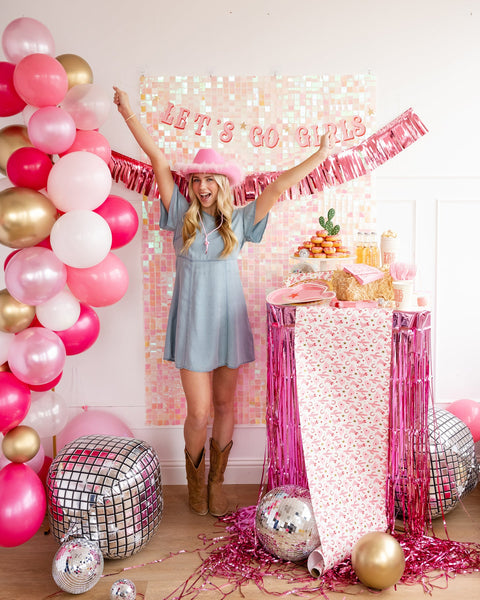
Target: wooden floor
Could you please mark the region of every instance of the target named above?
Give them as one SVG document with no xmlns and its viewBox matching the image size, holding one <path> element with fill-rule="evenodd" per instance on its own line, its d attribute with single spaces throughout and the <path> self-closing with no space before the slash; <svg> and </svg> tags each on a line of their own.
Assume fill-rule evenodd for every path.
<svg viewBox="0 0 480 600">
<path fill-rule="evenodd" d="M 161 600 L 169 597 L 202 563 L 198 553 L 192 551 L 203 546 L 199 538 L 202 534 L 222 536 L 224 529 L 212 516 L 200 517 L 189 512 L 186 502 L 186 488 L 182 486 L 166 486 L 163 490 L 165 505 L 162 521 L 156 534 L 141 551 L 127 559 L 105 561 L 104 575 L 92 589 L 80 596 L 84 600 L 109 600 L 111 585 L 123 576 L 136 583 L 138 600 L 143 596 L 145 600 Z M 59 590 L 52 578 L 51 572 L 52 560 L 59 545 L 49 533 L 46 522 L 36 535 L 23 545 L 13 548 L 0 548 L 0 600 L 42 600 L 53 597 L 57 600 L 72 599 L 72 595 Z M 402 585 L 379 592 L 373 593 L 360 585 L 351 587 L 343 593 L 327 593 L 330 600 L 347 600 L 352 595 L 383 600 L 432 598 L 436 600 L 480 600 L 480 573 L 458 575 L 446 584 L 443 578 L 437 584 L 447 589 L 434 589 L 431 597 L 427 595 L 420 584 L 410 586 Z M 478 486 L 464 501 L 463 506 L 459 506 L 447 516 L 447 531 L 452 540 L 480 543 L 480 489 Z M 252 581 L 235 591 L 227 598 L 252 600 L 278 597 L 278 593 L 292 591 L 292 585 L 276 578 L 265 578 L 265 584 L 268 590 L 278 592 L 276 597 L 260 590 Z M 232 508 L 255 505 L 258 498 L 258 485 L 234 485 L 227 487 L 231 501 Z M 200 600 L 222 598 L 222 592 L 203 591 L 196 597 Z M 226 592 L 230 590 L 227 579 L 216 578 L 211 580 Z M 436 535 L 443 537 L 443 526 L 441 522 L 436 526 Z M 307 594 L 306 598 L 321 597 L 316 594 Z M 180 596 L 179 590 L 172 598 Z"/>
</svg>

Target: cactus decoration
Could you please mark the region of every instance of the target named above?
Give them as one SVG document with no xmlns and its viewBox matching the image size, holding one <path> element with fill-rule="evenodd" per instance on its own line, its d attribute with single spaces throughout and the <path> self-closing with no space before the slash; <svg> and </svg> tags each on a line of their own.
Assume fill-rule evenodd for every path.
<svg viewBox="0 0 480 600">
<path fill-rule="evenodd" d="M 335 211 L 333 208 L 329 208 L 327 215 L 327 220 L 322 216 L 319 217 L 319 222 L 322 228 L 327 231 L 328 235 L 333 236 L 338 234 L 340 230 L 340 225 L 334 225 L 332 221 L 335 215 Z"/>
</svg>

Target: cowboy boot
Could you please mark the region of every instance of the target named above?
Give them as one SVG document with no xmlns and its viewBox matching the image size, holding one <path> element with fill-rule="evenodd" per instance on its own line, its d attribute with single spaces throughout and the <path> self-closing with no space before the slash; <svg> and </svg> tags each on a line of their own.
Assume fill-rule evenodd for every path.
<svg viewBox="0 0 480 600">
<path fill-rule="evenodd" d="M 205 481 L 205 451 L 203 448 L 199 463 L 196 466 L 185 448 L 186 469 L 189 504 L 191 510 L 197 514 L 202 515 L 208 514 L 207 487 Z"/>
<path fill-rule="evenodd" d="M 231 440 L 222 451 L 212 437 L 210 440 L 210 468 L 208 478 L 208 501 L 210 514 L 217 517 L 225 515 L 228 510 L 228 500 L 223 489 L 224 473 L 227 465 L 229 454 L 233 444 Z"/>
</svg>

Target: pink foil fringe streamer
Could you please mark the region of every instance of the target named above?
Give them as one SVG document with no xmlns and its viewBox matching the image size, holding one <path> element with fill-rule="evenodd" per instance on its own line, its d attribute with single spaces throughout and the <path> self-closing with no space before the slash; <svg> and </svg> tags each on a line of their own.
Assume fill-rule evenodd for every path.
<svg viewBox="0 0 480 600">
<path fill-rule="evenodd" d="M 360 144 L 331 156 L 286 193 L 286 197 L 290 198 L 317 193 L 328 187 L 340 185 L 370 172 L 398 154 L 417 140 L 428 131 L 417 115 L 410 108 Z M 152 194 L 158 197 L 158 193 L 151 165 L 112 151 L 112 156 L 109 167 L 114 181 L 121 182 L 129 189 L 148 196 Z M 249 174 L 242 184 L 234 188 L 234 204 L 243 205 L 255 199 L 271 181 L 278 177 L 278 172 Z M 174 178 L 182 193 L 186 195 L 187 181 L 174 172 Z"/>
</svg>

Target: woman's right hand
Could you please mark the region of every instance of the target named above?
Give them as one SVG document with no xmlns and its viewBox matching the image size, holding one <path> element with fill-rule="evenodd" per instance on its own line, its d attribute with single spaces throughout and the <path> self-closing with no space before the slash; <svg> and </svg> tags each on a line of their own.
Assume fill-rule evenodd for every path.
<svg viewBox="0 0 480 600">
<path fill-rule="evenodd" d="M 114 93 L 113 102 L 117 105 L 117 109 L 124 119 L 125 119 L 133 113 L 132 108 L 131 110 L 128 94 L 124 91 L 113 85 Z"/>
</svg>

